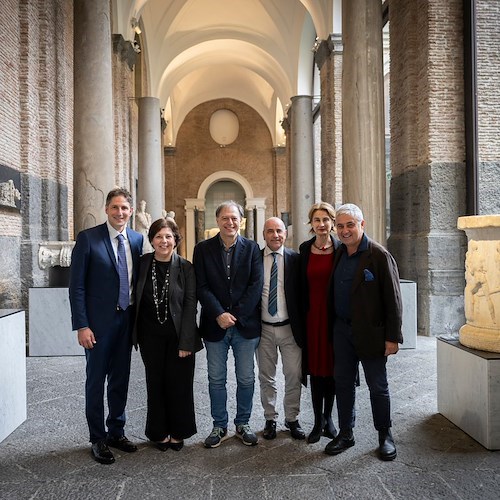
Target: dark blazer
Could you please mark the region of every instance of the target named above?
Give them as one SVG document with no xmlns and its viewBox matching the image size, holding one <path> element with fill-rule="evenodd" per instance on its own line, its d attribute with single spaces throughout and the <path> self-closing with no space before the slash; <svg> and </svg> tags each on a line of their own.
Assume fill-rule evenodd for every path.
<svg viewBox="0 0 500 500">
<path fill-rule="evenodd" d="M 383 356 L 385 351 L 385 341 L 402 343 L 402 303 L 398 267 L 393 257 L 384 247 L 368 238 L 368 249 L 362 252 L 351 290 L 351 317 L 353 338 L 357 354 L 361 358 L 369 358 Z M 342 244 L 334 257 L 334 268 L 338 263 L 346 248 Z M 331 280 L 331 292 L 333 292 L 334 280 Z"/>
<path fill-rule="evenodd" d="M 303 348 L 304 334 L 302 330 L 303 326 L 301 311 L 299 288 L 299 254 L 293 250 L 283 246 L 284 254 L 284 291 L 287 309 L 291 327 L 294 338 L 298 346 Z M 264 250 L 261 251 L 263 256 Z"/>
<path fill-rule="evenodd" d="M 119 278 L 116 258 L 110 241 L 107 223 L 79 232 L 72 255 L 69 292 L 72 316 L 72 326 L 74 330 L 86 327 L 90 327 L 95 336 L 99 336 L 106 333 L 106 327 L 114 321 L 118 301 L 119 287 Z M 133 278 L 134 290 L 137 280 L 137 275 L 143 242 L 143 236 L 127 227 L 127 236 L 131 249 L 133 265 Z"/>
<path fill-rule="evenodd" d="M 178 340 L 178 349 L 193 352 L 197 352 L 203 348 L 196 323 L 197 304 L 196 295 L 196 284 L 194 268 L 191 263 L 174 252 L 172 256 L 170 268 L 170 280 L 168 294 L 169 311 L 173 321 Z M 147 276 L 151 269 L 154 252 L 143 255 L 140 260 L 139 274 L 136 291 L 136 299 L 137 313 L 132 336 L 135 348 L 140 340 L 137 329 L 138 317 L 145 284 Z"/>
<path fill-rule="evenodd" d="M 231 264 L 231 275 L 229 281 L 226 277 L 226 271 L 223 264 L 221 252 L 221 241 L 218 234 L 212 238 L 200 242 L 195 246 L 193 260 L 196 274 L 197 296 L 202 307 L 200 322 L 200 334 L 207 341 L 219 341 L 225 336 L 225 330 L 219 327 L 216 318 L 224 312 L 229 312 L 237 318 L 236 327 L 242 336 L 249 339 L 260 336 L 261 330 L 260 304 L 263 282 L 263 268 L 262 259 L 259 247 L 254 241 L 238 236 Z"/>
</svg>

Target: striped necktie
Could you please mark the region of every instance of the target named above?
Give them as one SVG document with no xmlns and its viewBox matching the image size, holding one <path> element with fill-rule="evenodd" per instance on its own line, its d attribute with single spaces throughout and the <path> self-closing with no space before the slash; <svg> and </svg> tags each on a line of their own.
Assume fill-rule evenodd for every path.
<svg viewBox="0 0 500 500">
<path fill-rule="evenodd" d="M 275 316 L 277 313 L 277 291 L 278 275 L 277 256 L 277 252 L 272 252 L 273 260 L 270 276 L 269 294 L 268 301 L 268 311 L 271 316 Z"/>
<path fill-rule="evenodd" d="M 119 288 L 118 306 L 123 310 L 126 310 L 129 305 L 129 279 L 128 272 L 126 255 L 124 243 L 124 237 L 121 233 L 117 236 L 118 242 L 118 248 L 117 252 L 118 260 Z"/>
</svg>

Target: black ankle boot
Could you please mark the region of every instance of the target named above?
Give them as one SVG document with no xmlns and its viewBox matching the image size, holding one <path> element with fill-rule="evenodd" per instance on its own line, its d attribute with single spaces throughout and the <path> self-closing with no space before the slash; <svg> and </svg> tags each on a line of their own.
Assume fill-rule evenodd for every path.
<svg viewBox="0 0 500 500">
<path fill-rule="evenodd" d="M 395 459 L 397 455 L 396 449 L 390 428 L 379 429 L 379 448 L 378 452 L 379 454 L 379 458 L 384 461 L 391 461 Z"/>
<path fill-rule="evenodd" d="M 337 435 L 337 431 L 334 424 L 331 416 L 324 416 L 323 425 L 323 436 L 328 437 L 326 438 L 334 439 Z"/>
<path fill-rule="evenodd" d="M 319 441 L 322 434 L 322 422 L 315 422 L 315 423 L 311 432 L 307 437 L 307 443 L 311 444 L 315 443 Z"/>
</svg>

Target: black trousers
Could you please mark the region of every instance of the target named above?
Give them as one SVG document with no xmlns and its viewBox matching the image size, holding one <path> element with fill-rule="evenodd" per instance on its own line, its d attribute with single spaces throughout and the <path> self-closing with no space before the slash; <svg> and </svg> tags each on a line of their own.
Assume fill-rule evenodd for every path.
<svg viewBox="0 0 500 500">
<path fill-rule="evenodd" d="M 195 358 L 194 354 L 184 358 L 178 357 L 178 344 L 175 332 L 166 332 L 166 334 L 158 335 L 142 335 L 140 341 L 140 351 L 145 366 L 147 390 L 147 418 L 145 434 L 152 441 L 161 441 L 170 436 L 177 440 L 189 438 L 197 432 L 196 428 L 194 408 L 193 385 Z"/>
</svg>

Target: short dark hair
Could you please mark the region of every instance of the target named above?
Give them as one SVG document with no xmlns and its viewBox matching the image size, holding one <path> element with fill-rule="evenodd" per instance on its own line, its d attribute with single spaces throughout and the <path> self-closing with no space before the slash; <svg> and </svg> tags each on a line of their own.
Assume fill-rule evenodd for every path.
<svg viewBox="0 0 500 500">
<path fill-rule="evenodd" d="M 132 196 L 129 191 L 124 188 L 118 187 L 116 187 L 109 192 L 106 198 L 106 207 L 109 205 L 112 199 L 113 198 L 117 196 L 121 196 L 125 197 L 127 201 L 132 208 L 133 204 Z"/>
<path fill-rule="evenodd" d="M 219 215 L 223 208 L 234 207 L 236 207 L 242 220 L 244 217 L 244 212 L 243 208 L 240 204 L 233 200 L 227 200 L 218 205 L 215 213 L 216 217 L 219 217 Z"/>
<path fill-rule="evenodd" d="M 159 231 L 164 228 L 169 228 L 172 232 L 174 236 L 175 242 L 175 248 L 181 242 L 182 238 L 178 227 L 174 219 L 167 217 L 158 219 L 152 223 L 149 229 L 148 233 L 148 237 L 150 244 L 154 238 Z"/>
</svg>

